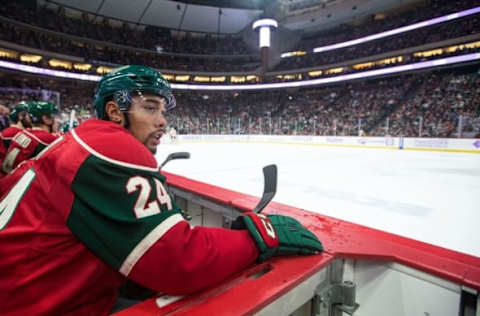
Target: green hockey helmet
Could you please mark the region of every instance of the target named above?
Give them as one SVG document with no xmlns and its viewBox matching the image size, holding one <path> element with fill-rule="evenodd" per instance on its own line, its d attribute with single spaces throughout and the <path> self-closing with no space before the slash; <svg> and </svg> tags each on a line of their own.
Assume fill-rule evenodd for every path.
<svg viewBox="0 0 480 316">
<path fill-rule="evenodd" d="M 35 102 L 29 102 L 28 105 L 28 111 L 31 117 L 32 121 L 32 122 L 37 123 L 41 122 L 42 115 L 52 115 L 56 113 L 58 113 L 58 109 L 56 105 L 50 102 L 46 101 L 37 101 Z"/>
<path fill-rule="evenodd" d="M 22 102 L 18 103 L 10 113 L 9 116 L 11 120 L 15 123 L 17 123 L 19 119 L 18 115 L 22 112 L 28 112 L 28 104 L 31 102 L 21 101 Z"/>
<path fill-rule="evenodd" d="M 165 98 L 166 102 L 166 109 L 169 110 L 176 106 L 176 102 L 171 90 L 170 85 L 166 79 L 159 72 L 152 68 L 146 66 L 134 65 L 130 65 L 118 68 L 107 74 L 101 79 L 96 88 L 94 98 L 94 103 L 98 118 L 105 119 L 105 104 L 110 100 L 114 100 L 122 111 L 126 111 L 130 106 L 132 97 L 132 93 L 139 92 L 151 93 Z"/>
</svg>

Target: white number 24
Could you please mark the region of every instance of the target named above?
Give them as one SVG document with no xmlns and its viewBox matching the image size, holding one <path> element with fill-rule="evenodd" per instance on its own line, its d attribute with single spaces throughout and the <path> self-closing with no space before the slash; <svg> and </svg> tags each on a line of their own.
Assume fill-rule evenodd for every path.
<svg viewBox="0 0 480 316">
<path fill-rule="evenodd" d="M 127 193 L 130 194 L 139 190 L 138 198 L 134 206 L 134 211 L 137 218 L 140 218 L 157 214 L 161 212 L 160 205 L 166 205 L 168 210 L 172 210 L 172 205 L 170 197 L 166 191 L 162 184 L 158 179 L 154 179 L 157 194 L 156 195 L 156 199 L 152 201 L 148 201 L 151 191 L 151 187 L 150 183 L 147 178 L 139 176 L 133 176 L 127 181 L 126 188 Z"/>
</svg>

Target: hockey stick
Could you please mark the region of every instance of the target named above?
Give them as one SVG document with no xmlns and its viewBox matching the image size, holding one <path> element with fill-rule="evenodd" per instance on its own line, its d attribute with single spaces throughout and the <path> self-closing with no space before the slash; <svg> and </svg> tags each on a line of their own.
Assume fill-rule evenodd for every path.
<svg viewBox="0 0 480 316">
<path fill-rule="evenodd" d="M 277 166 L 274 164 L 268 165 L 263 168 L 264 180 L 264 191 L 261 199 L 257 205 L 253 210 L 254 213 L 260 213 L 271 200 L 272 200 L 276 193 L 277 181 Z"/>
<path fill-rule="evenodd" d="M 163 166 L 168 162 L 175 159 L 189 159 L 190 157 L 190 153 L 188 152 L 174 152 L 176 153 L 171 153 L 159 167 L 158 170 L 160 171 Z"/>
<path fill-rule="evenodd" d="M 189 159 L 190 157 L 190 153 L 188 152 L 177 152 L 169 154 L 162 164 L 159 166 L 158 171 L 160 172 L 162 167 L 167 163 L 172 160 L 179 159 Z M 181 215 L 188 221 L 192 219 L 192 216 L 182 209 L 183 210 L 180 210 Z M 167 189 L 167 191 L 169 191 L 167 185 L 166 187 L 166 183 L 165 186 Z"/>
</svg>

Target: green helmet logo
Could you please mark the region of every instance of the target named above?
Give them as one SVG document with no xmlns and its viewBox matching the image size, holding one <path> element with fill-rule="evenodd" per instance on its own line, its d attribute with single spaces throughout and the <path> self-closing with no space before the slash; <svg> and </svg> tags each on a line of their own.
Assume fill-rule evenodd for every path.
<svg viewBox="0 0 480 316">
<path fill-rule="evenodd" d="M 15 123 L 17 123 L 19 119 L 18 115 L 22 112 L 27 112 L 28 110 L 28 104 L 32 102 L 29 102 L 22 101 L 16 105 L 14 109 L 10 112 L 9 116 L 11 120 Z"/>
<path fill-rule="evenodd" d="M 132 92 L 145 92 L 164 97 L 167 103 L 166 108 L 168 110 L 173 108 L 177 104 L 173 95 L 172 96 L 170 85 L 160 73 L 154 69 L 146 66 L 130 65 L 115 69 L 101 79 L 97 86 L 94 97 L 94 103 L 98 118 L 105 119 L 105 105 L 107 101 L 114 100 L 118 105 L 122 111 L 126 111 L 131 104 Z"/>
<path fill-rule="evenodd" d="M 58 109 L 55 104 L 52 103 L 47 101 L 39 101 L 35 102 L 28 102 L 28 111 L 30 114 L 32 121 L 32 122 L 37 123 L 41 122 L 42 115 L 50 115 L 54 114 L 58 112 Z"/>
</svg>

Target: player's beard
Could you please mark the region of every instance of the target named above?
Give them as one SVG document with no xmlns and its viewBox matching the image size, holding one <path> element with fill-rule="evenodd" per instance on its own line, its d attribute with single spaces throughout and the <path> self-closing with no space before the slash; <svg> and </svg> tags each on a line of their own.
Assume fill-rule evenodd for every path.
<svg viewBox="0 0 480 316">
<path fill-rule="evenodd" d="M 21 122 L 24 128 L 31 128 L 32 126 L 30 122 L 24 118 L 23 119 L 22 117 Z"/>
<path fill-rule="evenodd" d="M 144 145 L 153 153 L 151 154 L 156 154 L 157 148 L 159 144 L 160 146 L 160 140 L 161 136 L 158 140 L 158 144 L 154 147 L 153 148 L 149 146 L 149 142 L 154 139 L 156 139 L 156 135 L 160 132 L 162 133 L 162 136 L 165 132 L 166 131 L 162 129 L 154 132 L 150 133 L 144 143 Z"/>
</svg>

